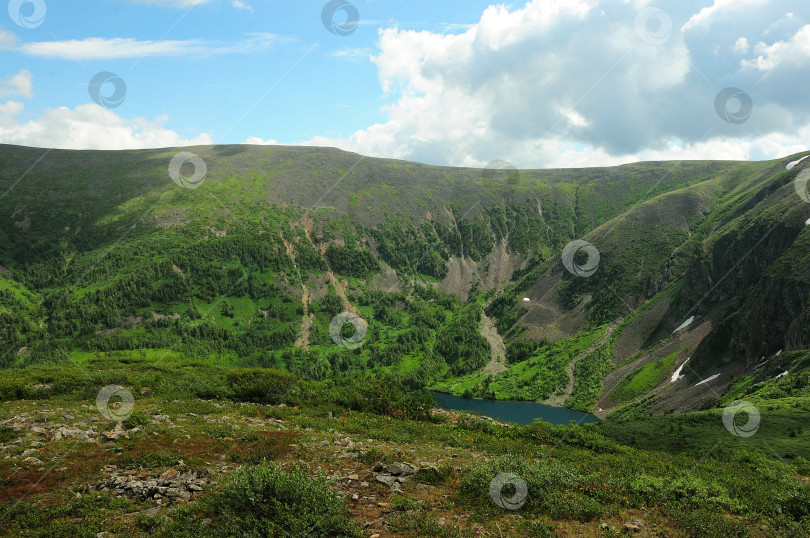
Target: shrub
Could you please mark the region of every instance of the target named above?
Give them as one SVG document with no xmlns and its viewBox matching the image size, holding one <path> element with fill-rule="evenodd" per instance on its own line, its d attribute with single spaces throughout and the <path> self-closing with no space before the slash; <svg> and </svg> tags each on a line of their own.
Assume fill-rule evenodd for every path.
<svg viewBox="0 0 810 538">
<path fill-rule="evenodd" d="M 713 507 L 717 509 L 739 509 L 738 503 L 733 502 L 728 496 L 725 488 L 715 483 L 709 483 L 699 478 L 689 475 L 674 478 L 670 477 L 650 476 L 642 473 L 630 483 L 630 491 L 637 496 L 637 501 L 641 503 L 658 505 L 675 503 L 707 508 Z"/>
<path fill-rule="evenodd" d="M 586 424 L 578 426 L 570 425 L 552 425 L 537 419 L 532 425 L 525 426 L 517 430 L 517 435 L 528 440 L 542 444 L 557 445 L 563 444 L 569 446 L 586 449 L 598 453 L 620 453 L 627 450 L 611 439 L 604 437 L 600 432 L 598 424 Z"/>
<path fill-rule="evenodd" d="M 478 506 L 489 506 L 492 513 L 501 509 L 490 499 L 489 491 L 490 483 L 499 473 L 510 473 L 517 476 L 526 483 L 527 491 L 525 503 L 520 509 L 532 513 L 545 513 L 556 519 L 574 519 L 585 522 L 595 519 L 603 515 L 604 511 L 602 500 L 597 498 L 598 492 L 594 489 L 600 478 L 584 474 L 581 470 L 554 460 L 537 462 L 529 462 L 522 458 L 514 455 L 507 455 L 498 459 L 470 469 L 459 485 L 458 494 L 461 500 Z"/>
<path fill-rule="evenodd" d="M 145 426 L 150 423 L 150 417 L 144 413 L 139 411 L 135 411 L 123 422 L 123 426 L 128 429 Z"/>
<path fill-rule="evenodd" d="M 224 484 L 222 491 L 211 499 L 213 511 L 222 516 L 215 524 L 225 535 L 234 534 L 252 536 L 361 536 L 360 532 L 348 518 L 345 507 L 345 502 L 333 488 L 323 478 L 311 479 L 301 467 L 286 471 L 274 465 L 264 464 L 234 472 L 230 481 Z"/>
<path fill-rule="evenodd" d="M 246 368 L 230 369 L 226 374 L 226 383 L 232 392 L 234 400 L 241 401 L 275 405 L 289 401 L 293 392 L 298 386 L 299 382 L 298 377 L 293 374 L 276 369 Z"/>
<path fill-rule="evenodd" d="M 0 401 L 12 401 L 26 398 L 28 396 L 28 392 L 25 388 L 24 383 L 19 379 L 3 376 L 5 377 L 0 378 Z"/>
<path fill-rule="evenodd" d="M 9 427 L 5 426 L 0 426 L 0 444 L 5 444 L 21 436 L 16 431 Z"/>
<path fill-rule="evenodd" d="M 429 394 L 422 392 L 408 392 L 403 389 L 397 380 L 388 375 L 353 374 L 345 377 L 330 380 L 330 390 L 328 396 L 333 403 L 352 410 L 367 412 L 396 417 L 417 420 L 429 420 L 435 403 Z"/>
<path fill-rule="evenodd" d="M 445 482 L 453 473 L 453 468 L 448 465 L 442 465 L 438 467 L 424 467 L 419 469 L 415 474 L 414 478 L 418 483 L 435 485 Z"/>
</svg>

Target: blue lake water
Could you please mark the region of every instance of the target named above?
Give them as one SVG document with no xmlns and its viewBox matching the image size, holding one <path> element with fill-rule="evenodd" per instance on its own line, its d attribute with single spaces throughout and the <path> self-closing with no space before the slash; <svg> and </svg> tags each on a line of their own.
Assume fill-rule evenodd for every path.
<svg viewBox="0 0 810 538">
<path fill-rule="evenodd" d="M 500 421 L 522 424 L 532 424 L 538 418 L 555 425 L 567 424 L 572 420 L 581 424 L 599 422 L 598 418 L 594 415 L 546 405 L 534 402 L 505 400 L 484 400 L 464 398 L 443 393 L 430 391 L 439 408 L 451 410 L 469 411 L 493 418 Z"/>
</svg>

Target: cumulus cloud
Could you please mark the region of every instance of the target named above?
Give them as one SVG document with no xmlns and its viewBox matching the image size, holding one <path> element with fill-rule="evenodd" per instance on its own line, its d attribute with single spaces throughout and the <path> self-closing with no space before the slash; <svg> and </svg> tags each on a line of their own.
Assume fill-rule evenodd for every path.
<svg viewBox="0 0 810 538">
<path fill-rule="evenodd" d="M 684 26 L 685 29 L 701 25 L 708 25 L 713 18 L 715 18 L 724 11 L 737 10 L 743 9 L 748 6 L 766 4 L 771 0 L 715 0 L 711 6 L 703 8 L 696 14 L 691 17 Z"/>
<path fill-rule="evenodd" d="M 274 139 L 264 140 L 258 137 L 249 137 L 243 144 L 250 145 L 278 145 L 278 141 Z"/>
<path fill-rule="evenodd" d="M 747 54 L 750 49 L 750 45 L 746 37 L 740 37 L 735 43 L 734 48 L 735 52 L 743 54 Z"/>
<path fill-rule="evenodd" d="M 175 132 L 165 128 L 166 117 L 161 117 L 151 120 L 144 118 L 125 119 L 111 111 L 95 104 L 80 105 L 74 109 L 64 107 L 46 110 L 40 117 L 22 123 L 16 118 L 24 111 L 24 104 L 12 101 L 0 105 L 0 143 L 64 149 L 98 149 L 103 150 L 134 149 L 212 144 L 210 135 L 203 133 L 189 139 L 184 138 Z"/>
<path fill-rule="evenodd" d="M 12 96 L 33 97 L 33 77 L 29 70 L 21 69 L 18 73 L 5 80 L 0 79 L 0 98 L 3 98 Z"/>
<path fill-rule="evenodd" d="M 363 154 L 463 166 L 480 166 L 498 157 L 525 167 L 597 165 L 665 158 L 767 158 L 806 148 L 810 107 L 798 91 L 785 92 L 784 85 L 808 78 L 805 70 L 778 80 L 766 80 L 748 64 L 768 65 L 804 54 L 804 34 L 795 36 L 791 43 L 749 46 L 749 38 L 760 39 L 767 24 L 785 15 L 781 9 L 765 21 L 760 12 L 749 17 L 725 0 L 716 0 L 711 7 L 696 13 L 691 6 L 674 6 L 668 14 L 675 30 L 659 44 L 651 44 L 635 28 L 638 5 L 617 0 L 532 0 L 519 9 L 491 5 L 469 29 L 457 34 L 387 28 L 379 31 L 378 53 L 371 59 L 377 67 L 382 90 L 396 99 L 384 109 L 388 120 L 357 131 L 345 138 L 316 137 L 304 143 L 334 146 Z M 751 118 L 742 125 L 725 123 L 715 111 L 715 97 L 729 85 L 748 91 L 755 105 Z M 787 0 L 788 4 L 800 6 L 802 0 Z M 758 0 L 744 0 L 745 4 L 764 4 Z M 702 29 L 711 21 L 712 32 Z M 740 27 L 752 33 L 741 36 Z"/>
<path fill-rule="evenodd" d="M 779 41 L 769 45 L 763 42 L 758 43 L 756 47 L 757 59 L 744 62 L 744 65 L 752 66 L 762 71 L 769 71 L 781 65 L 794 66 L 807 65 L 810 61 L 810 23 L 801 28 L 793 37 L 786 41 Z"/>
<path fill-rule="evenodd" d="M 16 35 L 0 28 L 0 50 L 12 48 L 16 43 L 18 39 Z"/>
</svg>

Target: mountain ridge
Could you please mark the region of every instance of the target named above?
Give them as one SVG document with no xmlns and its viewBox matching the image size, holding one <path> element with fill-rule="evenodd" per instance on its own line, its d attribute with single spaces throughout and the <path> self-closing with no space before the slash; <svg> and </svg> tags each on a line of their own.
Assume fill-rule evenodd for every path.
<svg viewBox="0 0 810 538">
<path fill-rule="evenodd" d="M 179 346 L 185 353 L 224 358 L 236 364 L 278 366 L 315 379 L 355 370 L 387 371 L 408 383 L 467 395 L 555 401 L 583 411 L 637 413 L 695 410 L 722 399 L 738 377 L 757 379 L 758 357 L 785 350 L 773 367 L 790 358 L 802 365 L 807 348 L 808 278 L 799 270 L 807 255 L 809 206 L 791 190 L 806 161 L 787 171 L 785 165 L 807 152 L 772 161 L 668 161 L 582 169 L 527 170 L 436 167 L 391 159 L 376 159 L 329 148 L 278 146 L 226 146 L 90 152 L 0 146 L 0 214 L 5 214 L 0 262 L 9 272 L 1 276 L 4 299 L 3 343 L 5 367 L 54 360 L 79 352 Z M 352 310 L 370 323 L 369 336 L 359 350 L 336 350 L 329 338 L 329 320 L 343 310 Z M 178 152 L 198 152 L 208 172 L 197 189 L 182 189 L 170 179 L 169 162 Z M 593 276 L 577 277 L 559 263 L 564 247 L 576 239 L 590 241 L 601 257 Z M 507 369 L 492 376 L 482 370 L 491 356 L 478 321 L 486 312 L 506 343 Z M 683 347 L 675 358 L 667 335 L 692 314 L 696 323 L 684 329 Z M 575 365 L 567 361 L 600 339 L 605 326 L 623 319 L 615 333 Z M 685 371 L 688 390 L 662 381 L 688 358 L 693 357 Z M 560 401 L 566 390 L 568 368 L 574 371 L 574 393 Z M 784 308 L 755 309 L 756 297 L 772 305 L 783 299 Z M 639 384 L 665 357 L 657 377 Z M 718 373 L 722 375 L 694 390 L 695 383 Z"/>
</svg>

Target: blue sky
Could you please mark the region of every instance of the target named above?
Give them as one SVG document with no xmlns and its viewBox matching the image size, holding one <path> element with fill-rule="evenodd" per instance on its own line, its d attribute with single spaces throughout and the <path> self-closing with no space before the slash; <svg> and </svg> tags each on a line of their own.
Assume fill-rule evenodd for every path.
<svg viewBox="0 0 810 538">
<path fill-rule="evenodd" d="M 810 8 L 805 0 L 689 0 L 660 2 L 609 0 L 541 0 L 508 4 L 472 1 L 347 1 L 349 11 L 359 13 L 359 23 L 334 34 L 322 24 L 324 10 L 334 5 L 323 1 L 217 0 L 10 0 L 0 22 L 0 142 L 45 147 L 115 149 L 216 143 L 270 143 L 330 145 L 373 156 L 401 158 L 439 164 L 479 166 L 494 159 L 506 159 L 521 167 L 608 165 L 645 159 L 698 158 L 763 159 L 805 150 L 810 143 L 810 110 L 806 90 L 810 77 Z M 99 72 L 114 73 L 127 87 L 119 107 L 94 103 L 87 84 Z M 347 13 L 339 10 L 334 21 L 343 24 Z M 104 95 L 114 90 L 112 82 L 101 87 Z M 731 95 L 718 108 L 717 98 Z"/>
</svg>

